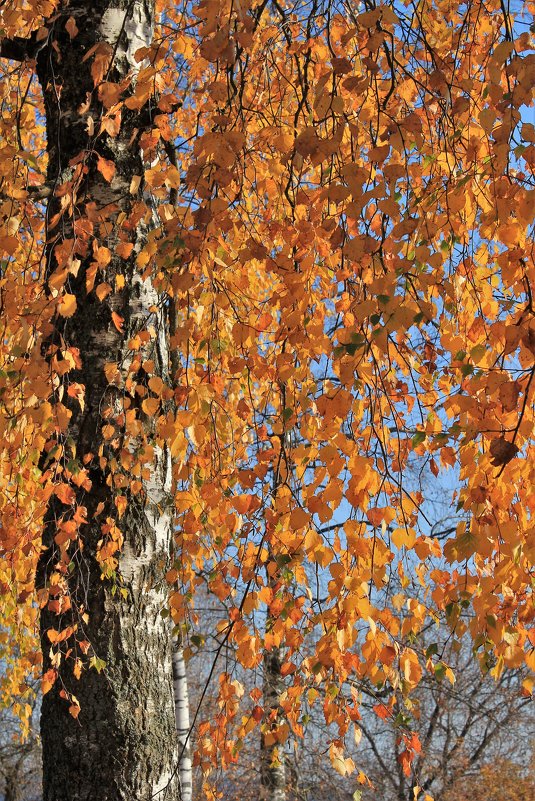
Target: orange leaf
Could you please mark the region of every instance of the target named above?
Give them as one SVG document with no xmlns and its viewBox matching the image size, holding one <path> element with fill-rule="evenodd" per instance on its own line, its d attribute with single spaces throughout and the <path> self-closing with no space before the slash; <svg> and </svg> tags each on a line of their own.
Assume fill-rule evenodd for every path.
<svg viewBox="0 0 535 801">
<path fill-rule="evenodd" d="M 112 253 L 107 247 L 103 246 L 97 246 L 95 243 L 93 250 L 94 255 L 97 265 L 98 269 L 103 270 L 110 262 L 112 257 Z"/>
<path fill-rule="evenodd" d="M 106 282 L 102 282 L 95 288 L 95 293 L 100 301 L 104 300 L 107 296 L 111 293 L 112 289 L 111 285 Z"/>
<path fill-rule="evenodd" d="M 49 629 L 47 632 L 47 636 L 49 640 L 52 644 L 54 644 L 60 640 L 60 632 L 54 629 Z"/>
<path fill-rule="evenodd" d="M 49 670 L 45 672 L 41 679 L 41 690 L 44 695 L 50 691 L 54 684 L 56 680 L 58 675 L 57 671 L 53 669 L 49 669 Z"/>
<path fill-rule="evenodd" d="M 146 398 L 142 403 L 142 408 L 145 413 L 150 417 L 154 416 L 158 412 L 160 405 L 159 399 L 150 397 L 152 398 Z"/>
<path fill-rule="evenodd" d="M 373 710 L 377 716 L 384 720 L 389 719 L 392 715 L 392 711 L 384 704 L 378 704 L 373 706 Z"/>
<path fill-rule="evenodd" d="M 0 239 L 0 250 L 5 251 L 8 255 L 12 256 L 16 251 L 19 245 L 18 237 L 12 236 L 2 236 Z"/>
<path fill-rule="evenodd" d="M 239 514 L 246 514 L 249 510 L 251 506 L 252 500 L 252 496 L 245 494 L 240 494 L 232 498 L 232 504 L 233 506 Z"/>
<path fill-rule="evenodd" d="M 124 318 L 119 315 L 118 313 L 113 311 L 111 317 L 112 315 L 112 320 L 117 330 L 121 333 L 123 333 Z"/>
<path fill-rule="evenodd" d="M 411 767 L 413 755 L 411 751 L 405 750 L 398 755 L 398 760 L 402 767 L 403 772 L 405 776 L 410 777 L 411 773 Z"/>
<path fill-rule="evenodd" d="M 65 24 L 65 28 L 71 40 L 76 37 L 79 31 L 74 17 L 70 16 Z"/>
<path fill-rule="evenodd" d="M 285 676 L 290 675 L 296 671 L 296 665 L 292 662 L 285 662 L 281 667 L 281 671 L 280 669 L 281 676 Z"/>
<path fill-rule="evenodd" d="M 75 491 L 71 486 L 65 483 L 63 483 L 58 485 L 54 488 L 54 492 L 61 502 L 67 505 L 73 505 L 76 499 Z"/>
<path fill-rule="evenodd" d="M 111 182 L 115 174 L 116 168 L 114 163 L 110 160 L 105 159 L 99 155 L 97 163 L 97 168 L 101 174 L 102 174 L 106 181 Z"/>
<path fill-rule="evenodd" d="M 117 245 L 116 250 L 117 255 L 124 259 L 128 259 L 131 254 L 133 249 L 133 243 L 129 242 L 122 242 Z"/>
<path fill-rule="evenodd" d="M 295 508 L 292 512 L 290 516 L 290 524 L 293 530 L 297 530 L 302 528 L 307 525 L 310 521 L 310 514 L 303 509 L 299 508 Z"/>
<path fill-rule="evenodd" d="M 514 410 L 517 406 L 520 387 L 517 381 L 510 381 L 501 385 L 499 389 L 499 399 L 505 411 L 510 412 Z"/>
<path fill-rule="evenodd" d="M 125 495 L 120 495 L 115 498 L 115 504 L 118 511 L 119 517 L 120 518 L 122 517 L 127 506 L 127 499 Z"/>
</svg>

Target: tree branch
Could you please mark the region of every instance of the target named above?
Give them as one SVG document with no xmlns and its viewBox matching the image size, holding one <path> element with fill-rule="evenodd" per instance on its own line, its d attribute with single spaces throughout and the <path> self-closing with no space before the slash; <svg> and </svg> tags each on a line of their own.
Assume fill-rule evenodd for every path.
<svg viewBox="0 0 535 801">
<path fill-rule="evenodd" d="M 392 775 L 381 755 L 377 747 L 376 740 L 374 736 L 368 732 L 361 719 L 358 724 L 369 744 L 385 776 L 397 794 L 399 791 L 399 787 Z"/>
<path fill-rule="evenodd" d="M 37 32 L 35 30 L 29 38 L 19 37 L 15 37 L 12 39 L 4 39 L 0 40 L 0 58 L 3 58 L 15 61 L 22 62 L 26 60 L 34 58 L 39 48 L 40 42 L 38 42 L 36 36 Z"/>
</svg>

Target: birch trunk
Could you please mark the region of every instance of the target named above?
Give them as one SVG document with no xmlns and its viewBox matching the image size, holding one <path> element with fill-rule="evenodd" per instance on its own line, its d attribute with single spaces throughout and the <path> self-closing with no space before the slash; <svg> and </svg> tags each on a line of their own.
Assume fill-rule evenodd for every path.
<svg viewBox="0 0 535 801">
<path fill-rule="evenodd" d="M 286 801 L 286 766 L 284 750 L 284 744 L 268 742 L 269 724 L 267 722 L 267 730 L 261 735 L 261 779 L 262 789 L 261 796 L 264 801 Z M 268 720 L 272 719 L 272 725 L 280 723 L 280 696 L 284 689 L 284 681 L 281 674 L 282 656 L 280 648 L 274 648 L 269 651 L 264 651 L 263 664 L 263 690 L 264 706 Z"/>
<path fill-rule="evenodd" d="M 283 650 L 279 647 L 272 647 L 269 651 L 265 649 L 263 656 L 263 687 L 264 717 L 263 730 L 261 736 L 261 798 L 265 801 L 286 801 L 286 787 L 287 783 L 284 745 L 276 742 L 271 742 L 270 733 L 270 728 L 276 729 L 281 721 L 280 697 L 285 688 L 284 681 L 281 672 L 283 661 Z M 272 483 L 272 493 L 275 500 L 280 484 L 280 475 L 278 468 L 273 472 Z M 267 570 L 266 577 L 268 585 L 275 591 L 278 579 L 276 575 L 271 575 Z M 285 386 L 281 383 L 281 408 L 286 408 Z M 273 624 L 273 619 L 268 615 L 266 622 L 266 633 Z M 287 436 L 284 432 L 281 445 L 286 443 Z M 270 548 L 270 555 L 273 556 Z"/>
<path fill-rule="evenodd" d="M 180 792 L 181 801 L 191 801 L 193 788 L 190 731 L 190 725 L 189 698 L 186 667 L 181 639 L 175 636 L 173 643 L 173 680 L 175 711 L 179 756 L 179 770 Z"/>
<path fill-rule="evenodd" d="M 70 512 L 53 496 L 47 514 L 37 579 L 42 601 L 41 627 L 44 669 L 56 668 L 59 675 L 53 688 L 43 697 L 41 727 L 44 761 L 44 801 L 175 801 L 179 796 L 172 677 L 171 639 L 168 624 L 160 614 L 166 603 L 165 572 L 172 532 L 169 502 L 171 467 L 168 452 L 155 447 L 137 491 L 131 489 L 129 469 L 123 468 L 120 490 L 114 487 L 119 447 L 102 438 L 103 422 L 115 426 L 127 455 L 150 442 L 151 422 L 142 413 L 139 396 L 125 388 L 125 376 L 142 381 L 131 369 L 133 354 L 127 343 L 134 334 L 147 331 L 148 337 L 137 354 L 154 362 L 154 374 L 165 378 L 168 365 L 165 323 L 156 289 L 137 272 L 135 258 L 151 220 L 135 182 L 143 175 L 140 112 L 121 108 L 121 116 L 107 128 L 101 122 L 111 115 L 101 103 L 91 70 L 99 52 L 110 57 L 101 79 L 116 84 L 139 69 L 134 52 L 151 42 L 154 0 L 71 0 L 59 6 L 59 14 L 47 23 L 48 35 L 37 56 L 37 70 L 45 102 L 48 148 L 48 183 L 53 191 L 48 210 L 47 278 L 52 296 L 58 272 L 57 247 L 66 247 L 79 265 L 68 274 L 66 290 L 76 298 L 76 311 L 69 317 L 57 316 L 45 339 L 49 358 L 61 363 L 68 349 L 80 362 L 60 379 L 53 401 L 69 409 L 71 417 L 57 436 L 55 457 L 64 471 L 87 470 L 90 485 L 76 489 L 76 504 L 85 507 L 87 522 L 79 528 L 81 545 L 66 552 L 58 541 L 58 521 Z M 125 542 L 116 554 L 117 569 L 103 578 L 99 552 L 111 520 L 119 527 Z M 73 676 L 74 657 L 81 654 L 75 640 L 89 642 L 91 654 L 106 663 L 104 671 L 84 670 L 79 680 Z M 111 260 L 93 276 L 95 286 L 105 280 L 113 289 L 101 302 L 90 285 L 97 246 L 109 248 Z M 67 624 L 79 626 L 75 637 L 52 649 L 47 629 L 64 629 Z M 58 618 L 55 584 L 67 582 L 73 605 Z M 134 247 L 130 258 L 120 258 L 116 252 L 121 230 Z M 97 155 L 115 164 L 115 173 L 110 182 L 97 169 Z M 73 381 L 85 385 L 84 407 L 66 393 Z M 69 191 L 73 207 L 61 210 L 61 187 L 75 180 Z M 138 433 L 130 437 L 124 418 L 128 409 L 139 422 Z M 120 380 L 109 383 L 104 370 L 106 364 L 118 365 Z M 68 698 L 75 696 L 82 710 L 76 720 L 69 714 Z M 119 519 L 115 501 L 119 493 L 127 497 L 127 508 Z M 64 23 L 73 16 L 79 31 L 71 40 Z M 123 98 L 133 91 L 133 84 L 124 90 Z M 85 172 L 76 177 L 79 164 Z"/>
</svg>

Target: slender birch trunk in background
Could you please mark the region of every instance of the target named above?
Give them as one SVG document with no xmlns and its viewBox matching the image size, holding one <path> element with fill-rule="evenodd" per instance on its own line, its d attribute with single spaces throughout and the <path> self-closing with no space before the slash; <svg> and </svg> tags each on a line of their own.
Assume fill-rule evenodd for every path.
<svg viewBox="0 0 535 801">
<path fill-rule="evenodd" d="M 286 801 L 286 769 L 284 745 L 276 742 L 272 743 L 269 739 L 269 728 L 261 735 L 261 770 L 262 798 L 266 801 Z M 268 720 L 273 716 L 275 722 L 279 722 L 280 710 L 280 696 L 284 689 L 284 681 L 281 673 L 282 657 L 281 648 L 275 647 L 268 651 L 264 651 L 263 664 L 263 695 L 265 712 Z"/>
<path fill-rule="evenodd" d="M 186 666 L 181 638 L 177 635 L 173 640 L 173 654 L 172 658 L 175 711 L 177 736 L 178 740 L 180 795 L 182 801 L 191 801 L 193 788 L 190 729 L 190 722 L 189 699 Z"/>
</svg>

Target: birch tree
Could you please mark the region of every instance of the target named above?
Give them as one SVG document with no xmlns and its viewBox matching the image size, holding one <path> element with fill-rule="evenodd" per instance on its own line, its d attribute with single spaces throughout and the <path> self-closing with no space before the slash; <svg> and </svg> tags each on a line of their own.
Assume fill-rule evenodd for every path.
<svg viewBox="0 0 535 801">
<path fill-rule="evenodd" d="M 74 1 L 59 7 L 29 38 L 2 43 L 4 56 L 33 59 L 45 103 L 47 162 L 46 186 L 50 194 L 46 215 L 45 286 L 50 297 L 63 285 L 67 290 L 50 323 L 42 351 L 55 376 L 51 413 L 62 416 L 41 460 L 45 477 L 51 457 L 65 480 L 51 497 L 45 517 L 42 552 L 37 570 L 45 682 L 56 683 L 57 689 L 44 695 L 42 713 L 45 801 L 78 801 L 93 798 L 110 799 L 178 798 L 177 754 L 171 668 L 171 644 L 168 626 L 160 614 L 166 603 L 165 571 L 172 537 L 169 498 L 171 484 L 169 451 L 151 446 L 151 422 L 140 407 L 140 427 L 128 430 L 126 419 L 135 413 L 136 399 L 125 400 L 124 377 L 139 370 L 143 360 L 152 360 L 155 377 L 165 378 L 169 366 L 165 315 L 150 277 L 141 278 L 134 265 L 151 221 L 142 200 L 143 157 L 140 142 L 144 121 L 134 110 L 116 114 L 105 88 L 126 83 L 125 95 L 135 97 L 138 49 L 151 46 L 155 5 L 149 0 L 122 2 L 116 0 Z M 135 492 L 125 477 L 135 454 L 146 452 L 146 464 Z M 86 650 L 94 667 L 78 683 L 76 660 Z M 111 287 L 105 303 L 100 303 L 91 292 L 97 277 Z M 80 644 L 68 655 L 61 651 L 60 643 L 76 629 Z M 103 430 L 104 422 L 122 442 L 122 465 L 116 463 L 118 453 Z M 83 545 L 70 554 L 65 547 L 84 525 Z M 144 337 L 136 354 L 127 345 L 133 336 Z M 77 519 L 66 519 L 71 503 L 80 505 Z M 115 365 L 115 375 L 107 373 L 107 364 Z M 74 368 L 67 378 L 62 365 Z M 64 631 L 58 632 L 58 612 Z M 76 388 L 84 385 L 83 399 Z"/>
</svg>

